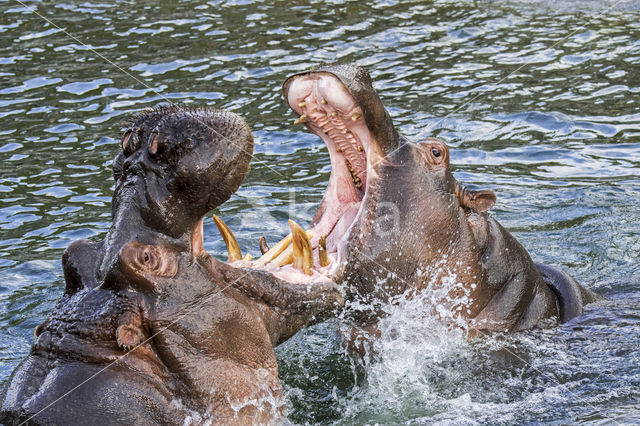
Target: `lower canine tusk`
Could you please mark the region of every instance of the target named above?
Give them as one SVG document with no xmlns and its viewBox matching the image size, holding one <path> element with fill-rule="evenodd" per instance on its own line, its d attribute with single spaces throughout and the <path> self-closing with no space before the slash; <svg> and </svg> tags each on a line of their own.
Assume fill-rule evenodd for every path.
<svg viewBox="0 0 640 426">
<path fill-rule="evenodd" d="M 298 269 L 302 270 L 304 274 L 309 275 L 313 274 L 312 270 L 313 264 L 312 248 L 309 236 L 307 234 L 298 224 L 291 220 L 288 220 L 293 238 L 293 266 Z"/>
<path fill-rule="evenodd" d="M 272 262 L 279 267 L 280 267 L 293 263 L 293 246 L 289 245 L 286 249 L 281 252 Z M 305 232 L 310 240 L 313 234 L 312 229 Z M 286 243 L 289 244 L 292 240 L 292 234 L 290 234 L 286 237 L 290 240 Z"/>
<path fill-rule="evenodd" d="M 239 260 L 243 258 L 238 244 L 232 232 L 224 222 L 217 216 L 213 214 L 213 219 L 224 241 L 228 251 L 228 262 L 233 262 Z"/>
</svg>

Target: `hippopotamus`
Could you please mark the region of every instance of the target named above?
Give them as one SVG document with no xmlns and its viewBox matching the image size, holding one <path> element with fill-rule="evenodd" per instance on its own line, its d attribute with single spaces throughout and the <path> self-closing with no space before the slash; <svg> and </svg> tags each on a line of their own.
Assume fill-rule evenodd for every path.
<svg viewBox="0 0 640 426">
<path fill-rule="evenodd" d="M 331 64 L 289 77 L 283 85 L 283 95 L 297 116 L 295 124 L 303 124 L 325 142 L 331 162 L 331 173 L 326 191 L 312 222 L 312 249 L 336 264 L 330 271 L 333 280 L 345 285 L 347 310 L 345 317 L 357 333 L 347 332 L 348 336 L 375 334 L 382 304 L 420 292 L 433 291 L 442 296 L 431 306 L 425 306 L 444 320 L 462 324 L 471 333 L 512 332 L 549 324 L 554 319 L 565 321 L 582 314 L 584 305 L 597 297 L 560 268 L 534 262 L 523 246 L 488 213 L 497 200 L 491 190 L 473 190 L 456 181 L 450 169 L 450 151 L 443 141 L 430 137 L 415 144 L 399 134 L 373 86 L 371 78 L 365 69 L 350 64 Z M 435 309 L 444 307 L 451 315 L 445 315 Z"/>
<path fill-rule="evenodd" d="M 113 223 L 102 241 L 79 240 L 69 245 L 62 257 L 66 290 L 49 317 L 35 330 L 32 350 L 13 372 L 1 396 L 0 424 L 140 424 L 265 423 L 280 417 L 283 407 L 274 347 L 308 324 L 322 320 L 343 303 L 340 288 L 323 276 L 274 274 L 261 267 L 248 268 L 246 261 L 224 262 L 215 259 L 204 250 L 203 231 L 204 215 L 227 200 L 236 191 L 246 175 L 253 148 L 253 137 L 245 121 L 233 113 L 205 108 L 161 107 L 139 114 L 128 124 L 112 167 L 115 183 L 112 205 Z M 292 222 L 294 261 L 300 262 L 300 251 L 307 239 L 298 235 L 301 229 Z M 216 223 L 227 241 L 229 228 L 216 216 Z"/>
</svg>

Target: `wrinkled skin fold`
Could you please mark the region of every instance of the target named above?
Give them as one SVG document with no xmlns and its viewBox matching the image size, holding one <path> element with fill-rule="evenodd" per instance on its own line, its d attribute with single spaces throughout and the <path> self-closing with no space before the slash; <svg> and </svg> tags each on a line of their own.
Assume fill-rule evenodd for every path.
<svg viewBox="0 0 640 426">
<path fill-rule="evenodd" d="M 581 286 L 570 276 L 556 267 L 534 263 L 525 249 L 488 212 L 497 200 L 492 191 L 473 191 L 456 181 L 449 168 L 449 149 L 443 142 L 432 138 L 413 144 L 397 132 L 366 71 L 355 65 L 338 65 L 323 66 L 288 78 L 283 87 L 284 97 L 298 116 L 295 124 L 303 124 L 326 143 L 331 159 L 332 170 L 327 190 L 312 224 L 315 236 L 327 233 L 327 247 L 339 264 L 331 277 L 345 286 L 347 303 L 351 306 L 346 315 L 352 328 L 346 335 L 348 340 L 357 340 L 364 334 L 377 334 L 376 323 L 382 313 L 380 306 L 400 295 L 428 291 L 438 291 L 440 303 L 452 313 L 449 319 L 464 318 L 471 334 L 498 331 L 510 332 L 549 324 L 554 319 L 565 321 L 582 314 L 583 305 L 596 299 L 595 294 Z M 425 310 L 435 312 L 435 306 L 425 306 Z"/>
<path fill-rule="evenodd" d="M 102 242 L 76 241 L 65 251 L 62 262 L 66 283 L 66 291 L 47 320 L 35 330 L 35 341 L 28 356 L 14 371 L 1 395 L 0 423 L 10 425 L 26 421 L 30 424 L 182 424 L 186 422 L 239 424 L 272 422 L 281 416 L 283 408 L 274 347 L 308 324 L 324 319 L 343 303 L 339 288 L 328 280 L 311 280 L 302 284 L 281 279 L 266 271 L 236 266 L 213 259 L 203 248 L 203 215 L 230 198 L 246 176 L 254 142 L 247 124 L 235 114 L 203 108 L 164 107 L 140 114 L 128 125 L 112 167 L 116 183 L 112 205 L 113 223 Z"/>
</svg>

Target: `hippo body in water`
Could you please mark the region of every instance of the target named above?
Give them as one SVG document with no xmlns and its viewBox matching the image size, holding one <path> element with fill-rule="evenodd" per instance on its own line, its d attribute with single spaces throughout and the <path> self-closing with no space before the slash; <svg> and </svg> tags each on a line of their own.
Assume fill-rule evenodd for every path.
<svg viewBox="0 0 640 426">
<path fill-rule="evenodd" d="M 471 191 L 455 180 L 449 168 L 449 150 L 445 144 L 435 138 L 412 144 L 398 133 L 373 87 L 370 76 L 364 69 L 351 65 L 328 65 L 290 77 L 283 86 L 284 97 L 299 116 L 295 123 L 303 123 L 326 143 L 330 155 L 332 169 L 327 190 L 312 224 L 314 235 L 313 248 L 319 247 L 317 237 L 323 234 L 330 257 L 334 256 L 341 263 L 333 269 L 333 279 L 346 284 L 346 304 L 353 306 L 348 315 L 355 331 L 376 332 L 377 320 L 381 314 L 380 305 L 408 292 L 436 291 L 442 295 L 434 305 L 444 306 L 452 313 L 451 319 L 463 319 L 471 331 L 517 331 L 545 324 L 551 317 L 566 321 L 581 314 L 583 305 L 594 300 L 595 295 L 558 268 L 534 263 L 525 249 L 487 212 L 496 201 L 493 191 Z"/>
<path fill-rule="evenodd" d="M 203 249 L 203 215 L 229 198 L 244 179 L 253 147 L 253 139 L 246 123 L 234 114 L 217 110 L 172 108 L 160 108 L 137 116 L 124 134 L 122 147 L 113 164 L 116 185 L 112 203 L 113 224 L 101 242 L 75 241 L 62 256 L 67 289 L 48 319 L 35 330 L 35 341 L 29 355 L 15 370 L 1 396 L 0 417 L 1 424 L 144 424 L 265 423 L 281 416 L 282 406 L 274 346 L 313 321 L 319 321 L 341 303 L 342 297 L 337 287 L 327 279 L 310 279 L 301 284 L 255 268 L 240 268 L 214 259 Z"/>
</svg>

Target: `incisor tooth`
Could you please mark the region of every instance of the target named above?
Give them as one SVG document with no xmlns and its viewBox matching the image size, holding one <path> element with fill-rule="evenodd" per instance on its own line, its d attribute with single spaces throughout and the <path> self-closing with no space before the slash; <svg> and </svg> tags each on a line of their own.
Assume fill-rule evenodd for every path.
<svg viewBox="0 0 640 426">
<path fill-rule="evenodd" d="M 325 99 L 322 99 L 321 102 L 321 104 L 325 104 L 326 106 L 327 102 Z"/>
<path fill-rule="evenodd" d="M 252 260 L 253 258 L 253 256 L 249 253 L 247 253 L 243 258 L 242 260 L 247 262 Z"/>
<path fill-rule="evenodd" d="M 361 114 L 359 113 L 354 113 L 353 115 L 352 113 L 351 120 L 355 122 L 356 121 L 361 117 Z"/>
<path fill-rule="evenodd" d="M 262 256 L 263 255 L 269 251 L 269 249 L 268 245 L 264 236 L 261 236 L 260 240 L 259 241 L 259 245 Z"/>
<path fill-rule="evenodd" d="M 292 263 L 293 261 L 293 249 L 292 245 L 289 245 L 283 252 L 274 259 L 273 259 L 272 263 L 279 267 L 281 267 Z"/>
<path fill-rule="evenodd" d="M 307 121 L 307 116 L 306 114 L 302 114 L 299 118 L 294 121 L 294 125 L 297 125 L 302 123 L 306 123 Z"/>
<path fill-rule="evenodd" d="M 301 102 L 297 105 L 301 108 L 307 107 L 305 106 L 307 105 L 306 102 Z"/>
<path fill-rule="evenodd" d="M 326 248 L 326 235 L 322 234 L 319 240 L 319 247 L 318 251 L 319 257 L 319 262 L 321 267 L 327 266 L 330 262 L 328 256 Z"/>
<path fill-rule="evenodd" d="M 312 248 L 310 240 L 306 233 L 298 224 L 291 220 L 288 220 L 293 238 L 293 266 L 298 269 L 302 270 L 305 275 L 313 275 L 312 269 L 313 265 Z"/>
<path fill-rule="evenodd" d="M 233 262 L 242 259 L 241 251 L 237 242 L 232 232 L 224 222 L 217 216 L 213 215 L 214 221 L 224 241 L 228 251 L 228 262 Z"/>
</svg>

